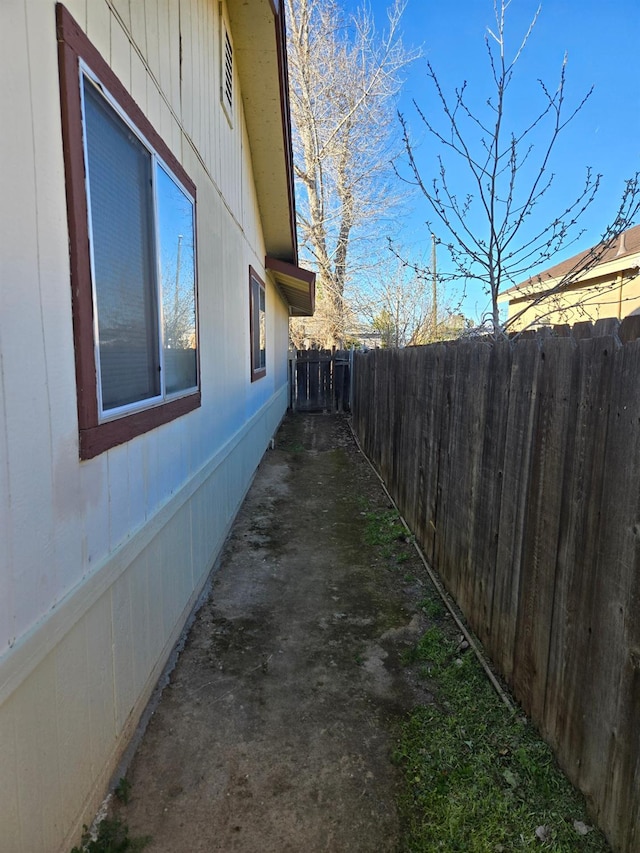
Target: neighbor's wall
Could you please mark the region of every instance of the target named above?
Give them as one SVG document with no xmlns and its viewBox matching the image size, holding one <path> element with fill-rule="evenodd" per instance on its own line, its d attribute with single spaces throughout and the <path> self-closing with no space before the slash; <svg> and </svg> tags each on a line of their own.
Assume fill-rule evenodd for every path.
<svg viewBox="0 0 640 853">
<path fill-rule="evenodd" d="M 526 308 L 525 312 L 512 325 L 512 331 L 520 331 L 531 326 L 544 325 L 574 324 L 580 322 L 588 321 L 592 322 L 613 317 L 621 320 L 640 309 L 640 275 L 636 274 L 640 261 L 640 255 L 624 257 L 625 268 L 621 270 L 614 262 L 609 262 L 593 270 L 586 282 L 579 282 L 532 306 L 529 300 L 510 300 L 508 304 L 508 317 L 512 318 Z"/>
<path fill-rule="evenodd" d="M 640 706 L 640 317 L 627 320 L 577 326 L 572 334 L 495 342 L 484 340 L 451 342 L 401 350 L 377 350 L 355 358 L 354 426 L 367 454 L 372 458 L 425 552 L 525 710 L 554 749 L 569 778 L 584 791 L 595 817 L 617 851 L 640 852 L 640 747 L 637 730 Z"/>
<path fill-rule="evenodd" d="M 91 820 L 123 748 L 211 568 L 263 452 L 286 409 L 287 310 L 264 270 L 264 249 L 240 97 L 231 127 L 219 104 L 219 4 L 210 0 L 145 0 L 71 0 L 65 4 L 196 183 L 202 407 L 192 413 L 85 462 L 79 461 L 68 242 L 54 0 L 5 0 L 0 6 L 0 61 L 2 65 L 2 220 L 0 231 L 0 587 L 0 820 L 2 853 L 46 853 L 67 849 L 78 840 L 81 824 Z M 265 379 L 250 383 L 248 266 L 262 272 L 267 288 L 268 369 Z"/>
</svg>

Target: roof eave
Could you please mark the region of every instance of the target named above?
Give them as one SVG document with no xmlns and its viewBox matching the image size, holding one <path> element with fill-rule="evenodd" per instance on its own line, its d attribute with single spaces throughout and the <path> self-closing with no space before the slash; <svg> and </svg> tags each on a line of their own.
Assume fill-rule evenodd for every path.
<svg viewBox="0 0 640 853">
<path fill-rule="evenodd" d="M 295 212 L 284 18 L 281 4 L 266 0 L 255 0 L 251 3 L 229 0 L 227 4 L 249 142 L 258 204 L 261 216 L 266 251 L 271 256 L 297 265 L 297 243 L 295 225 Z"/>
<path fill-rule="evenodd" d="M 265 260 L 265 268 L 271 273 L 282 296 L 289 308 L 290 316 L 295 317 L 312 316 L 315 308 L 315 283 L 316 277 L 315 273 L 273 257 L 267 256 Z"/>
</svg>

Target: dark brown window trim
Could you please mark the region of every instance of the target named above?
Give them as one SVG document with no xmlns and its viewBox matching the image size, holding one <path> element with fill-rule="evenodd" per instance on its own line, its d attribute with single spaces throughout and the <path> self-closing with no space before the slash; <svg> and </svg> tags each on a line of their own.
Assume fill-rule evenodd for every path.
<svg viewBox="0 0 640 853">
<path fill-rule="evenodd" d="M 181 397 L 123 417 L 84 428 L 80 430 L 80 455 L 82 459 L 92 458 L 109 449 L 132 439 L 159 426 L 167 423 L 191 411 L 200 406 L 201 396 L 199 391 L 184 397 Z"/>
<path fill-rule="evenodd" d="M 255 368 L 254 355 L 254 341 L 253 298 L 253 292 L 252 281 L 255 279 L 263 289 L 265 294 L 265 314 L 266 312 L 266 287 L 263 280 L 256 272 L 253 267 L 249 266 L 249 311 L 250 325 L 251 381 L 256 381 L 266 376 L 266 366 Z"/>
<path fill-rule="evenodd" d="M 108 65 L 64 6 L 57 3 L 56 10 L 63 144 L 69 237 L 78 416 L 80 437 L 80 459 L 88 459 L 196 409 L 202 403 L 200 390 L 155 406 L 106 422 L 99 423 L 93 323 L 93 308 L 81 109 L 79 60 L 82 59 L 116 100 L 121 107 L 196 201 L 196 186 Z M 198 377 L 200 377 L 199 351 L 198 347 Z"/>
</svg>

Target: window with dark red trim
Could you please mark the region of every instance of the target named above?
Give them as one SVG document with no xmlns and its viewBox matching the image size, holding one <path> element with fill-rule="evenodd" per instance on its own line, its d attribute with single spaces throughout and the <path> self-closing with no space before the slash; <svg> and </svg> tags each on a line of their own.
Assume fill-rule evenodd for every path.
<svg viewBox="0 0 640 853">
<path fill-rule="evenodd" d="M 66 9 L 58 4 L 57 17 L 63 133 L 69 229 L 80 446 L 81 457 L 87 459 L 184 414 L 200 405 L 196 290 L 195 185 Z"/>
<path fill-rule="evenodd" d="M 264 284 L 254 270 L 250 268 L 249 282 L 250 286 L 250 333 L 251 355 L 251 377 L 252 381 L 266 376 L 266 297 Z"/>
</svg>

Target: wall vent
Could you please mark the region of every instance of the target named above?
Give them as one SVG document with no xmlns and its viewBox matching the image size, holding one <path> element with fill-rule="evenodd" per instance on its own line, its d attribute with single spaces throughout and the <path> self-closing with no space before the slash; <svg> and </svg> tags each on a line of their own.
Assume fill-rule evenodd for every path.
<svg viewBox="0 0 640 853">
<path fill-rule="evenodd" d="M 222 81 L 223 89 L 223 100 L 228 110 L 232 113 L 233 105 L 233 49 L 228 31 L 225 26 L 224 31 L 224 47 L 223 70 L 223 77 Z"/>
</svg>

